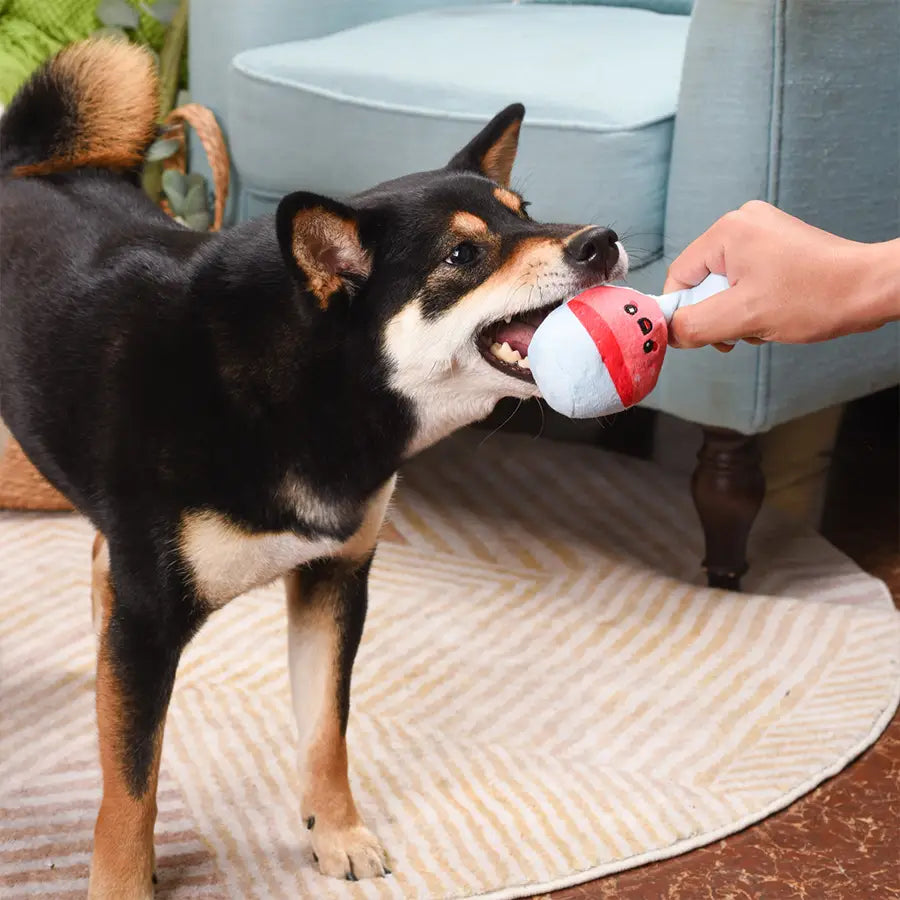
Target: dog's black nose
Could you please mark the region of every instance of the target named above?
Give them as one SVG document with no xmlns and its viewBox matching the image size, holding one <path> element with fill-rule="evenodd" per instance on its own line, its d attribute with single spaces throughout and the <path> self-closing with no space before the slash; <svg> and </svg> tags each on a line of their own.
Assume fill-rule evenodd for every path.
<svg viewBox="0 0 900 900">
<path fill-rule="evenodd" d="M 617 246 L 618 236 L 613 230 L 600 227 L 590 227 L 577 233 L 565 244 L 565 252 L 574 263 L 605 274 L 609 273 L 615 265 L 619 258 L 619 251 Z"/>
</svg>

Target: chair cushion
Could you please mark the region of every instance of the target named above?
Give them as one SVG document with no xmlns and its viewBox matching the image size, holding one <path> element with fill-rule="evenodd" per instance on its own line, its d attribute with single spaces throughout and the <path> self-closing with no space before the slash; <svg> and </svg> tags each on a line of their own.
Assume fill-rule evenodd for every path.
<svg viewBox="0 0 900 900">
<path fill-rule="evenodd" d="M 533 203 L 533 215 L 548 220 L 610 224 L 639 236 L 634 242 L 651 253 L 660 249 L 671 136 L 689 18 L 630 8 L 536 4 L 448 8 L 383 20 L 321 38 L 253 49 L 234 58 L 228 91 L 230 143 L 237 170 L 253 200 L 245 212 L 258 213 L 285 191 L 302 188 L 342 197 L 406 172 L 442 166 L 492 115 L 509 103 L 522 100 L 528 109 L 513 180 Z"/>
</svg>

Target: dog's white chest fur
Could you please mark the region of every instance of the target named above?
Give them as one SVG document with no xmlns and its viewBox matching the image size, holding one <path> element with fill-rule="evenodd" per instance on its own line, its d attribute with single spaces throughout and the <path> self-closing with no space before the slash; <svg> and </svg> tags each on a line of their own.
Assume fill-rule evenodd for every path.
<svg viewBox="0 0 900 900">
<path fill-rule="evenodd" d="M 209 604 L 219 606 L 255 587 L 268 583 L 288 571 L 315 559 L 333 554 L 341 545 L 337 540 L 308 540 L 292 533 L 248 534 L 217 514 L 205 512 L 186 517 L 182 533 L 182 549 L 191 566 L 197 588 Z"/>
<path fill-rule="evenodd" d="M 332 539 L 309 540 L 291 532 L 250 533 L 216 512 L 203 511 L 187 514 L 182 521 L 180 547 L 199 593 L 210 606 L 219 607 L 248 590 L 266 584 L 292 570 L 314 560 L 337 555 L 352 557 L 363 556 L 373 548 L 395 486 L 396 476 L 392 476 L 370 499 L 365 509 L 360 527 L 347 541 Z"/>
</svg>

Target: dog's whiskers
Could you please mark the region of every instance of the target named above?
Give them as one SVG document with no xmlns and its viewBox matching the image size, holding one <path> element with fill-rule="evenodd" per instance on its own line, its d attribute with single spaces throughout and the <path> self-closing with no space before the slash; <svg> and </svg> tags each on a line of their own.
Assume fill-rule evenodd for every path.
<svg viewBox="0 0 900 900">
<path fill-rule="evenodd" d="M 537 440 L 543 435 L 546 424 L 546 416 L 543 399 L 542 397 L 536 397 L 537 404 L 541 414 L 541 424 L 538 433 L 534 435 L 533 440 Z"/>
<path fill-rule="evenodd" d="M 524 398 L 520 398 L 517 404 L 510 414 L 495 428 L 478 443 L 478 448 L 481 448 L 486 442 L 500 431 L 504 427 L 509 423 L 519 410 L 524 402 Z"/>
</svg>

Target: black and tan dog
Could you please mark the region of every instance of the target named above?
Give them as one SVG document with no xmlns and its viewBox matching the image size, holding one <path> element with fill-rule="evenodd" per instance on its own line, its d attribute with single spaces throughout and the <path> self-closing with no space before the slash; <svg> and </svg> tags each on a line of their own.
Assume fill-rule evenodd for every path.
<svg viewBox="0 0 900 900">
<path fill-rule="evenodd" d="M 0 249 L 0 398 L 3 417 L 38 468 L 95 523 L 94 596 L 98 627 L 97 704 L 103 784 L 90 881 L 91 897 L 151 898 L 156 785 L 164 721 L 181 651 L 212 611 L 249 589 L 283 575 L 287 581 L 291 682 L 299 729 L 302 790 L 298 820 L 306 824 L 322 872 L 352 879 L 386 874 L 386 853 L 358 815 L 348 784 L 346 743 L 351 671 L 366 613 L 368 572 L 383 517 L 402 461 L 459 427 L 482 418 L 502 396 L 536 396 L 526 361 L 529 337 L 547 310 L 581 289 L 623 274 L 628 262 L 614 233 L 601 228 L 538 224 L 508 185 L 524 109 L 514 104 L 499 114 L 444 168 L 386 182 L 343 203 L 301 191 L 283 198 L 276 214 L 213 236 L 188 231 L 162 214 L 138 188 L 136 170 L 155 131 L 157 86 L 150 57 L 126 43 L 94 41 L 71 46 L 38 72 L 14 99 L 0 125 L 2 245 Z"/>
</svg>

